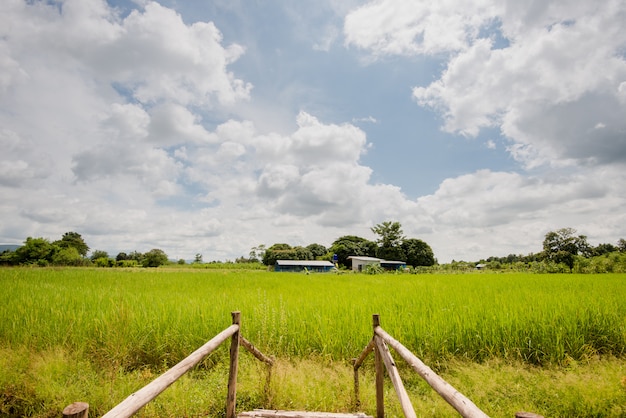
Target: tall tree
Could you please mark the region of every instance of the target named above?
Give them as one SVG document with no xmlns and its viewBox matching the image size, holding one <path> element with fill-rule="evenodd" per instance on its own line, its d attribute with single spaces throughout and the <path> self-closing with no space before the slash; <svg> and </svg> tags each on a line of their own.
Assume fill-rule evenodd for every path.
<svg viewBox="0 0 626 418">
<path fill-rule="evenodd" d="M 89 247 L 84 240 L 80 234 L 75 232 L 67 232 L 62 236 L 61 240 L 55 241 L 54 244 L 62 248 L 66 248 L 71 247 L 75 248 L 81 256 L 85 257 L 89 251 Z"/>
<path fill-rule="evenodd" d="M 551 231 L 546 234 L 543 243 L 544 256 L 550 260 L 559 263 L 563 263 L 569 267 L 570 271 L 573 269 L 575 257 L 579 254 L 589 256 L 591 252 L 591 248 L 587 242 L 587 238 L 584 234 L 576 236 L 576 230 L 572 228 L 562 228 L 556 231 Z"/>
<path fill-rule="evenodd" d="M 159 267 L 160 265 L 164 265 L 168 263 L 168 256 L 163 250 L 159 249 L 153 249 L 146 253 L 145 252 L 142 262 L 143 267 Z"/>
<path fill-rule="evenodd" d="M 410 238 L 403 241 L 401 245 L 405 255 L 407 265 L 410 265 L 414 267 L 421 266 L 430 266 L 434 265 L 436 261 L 431 247 L 425 242 L 419 239 Z"/>
<path fill-rule="evenodd" d="M 378 257 L 391 260 L 399 260 L 404 259 L 405 255 L 401 245 L 405 238 L 400 223 L 396 222 L 386 221 L 371 228 L 372 232 L 380 236 L 377 240 L 378 248 L 376 253 Z"/>
<path fill-rule="evenodd" d="M 283 259 L 284 254 L 287 250 L 291 250 L 292 247 L 288 244 L 284 243 L 275 243 L 264 251 L 262 258 L 262 263 L 268 266 L 273 266 L 278 259 Z"/>
</svg>

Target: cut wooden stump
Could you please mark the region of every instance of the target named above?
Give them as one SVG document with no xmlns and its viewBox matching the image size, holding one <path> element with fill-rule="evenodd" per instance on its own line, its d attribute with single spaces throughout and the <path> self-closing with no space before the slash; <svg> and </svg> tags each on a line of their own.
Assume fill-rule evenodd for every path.
<svg viewBox="0 0 626 418">
<path fill-rule="evenodd" d="M 256 409 L 253 411 L 239 413 L 238 417 L 243 418 L 245 417 L 250 418 L 374 418 L 363 413 L 334 413 L 322 412 L 300 411 L 272 410 Z"/>
<path fill-rule="evenodd" d="M 65 418 L 88 418 L 89 405 L 84 402 L 75 402 L 69 405 L 63 409 L 62 416 Z"/>
</svg>

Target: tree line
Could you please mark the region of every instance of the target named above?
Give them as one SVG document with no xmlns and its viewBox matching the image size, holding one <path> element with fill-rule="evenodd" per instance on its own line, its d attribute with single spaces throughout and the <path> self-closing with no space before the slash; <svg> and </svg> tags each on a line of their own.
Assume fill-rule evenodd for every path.
<svg viewBox="0 0 626 418">
<path fill-rule="evenodd" d="M 569 227 L 548 232 L 545 236 L 542 245 L 542 251 L 536 254 L 520 255 L 510 254 L 505 257 L 490 257 L 478 262 L 486 267 L 495 270 L 507 269 L 528 270 L 544 273 L 568 272 L 589 273 L 618 272 L 626 271 L 626 240 L 622 238 L 617 241 L 616 245 L 608 243 L 601 243 L 596 246 L 589 244 L 587 236 L 580 234 L 573 228 Z"/>
<path fill-rule="evenodd" d="M 90 248 L 80 234 L 76 232 L 66 232 L 59 240 L 53 241 L 41 237 L 37 238 L 29 237 L 25 240 L 23 245 L 13 251 L 5 250 L 0 255 L 0 265 L 10 265 L 63 266 L 89 266 L 112 267 L 116 266 L 127 267 L 139 266 L 148 267 L 156 267 L 169 263 L 167 254 L 162 249 L 153 249 L 145 253 L 134 251 L 130 253 L 120 252 L 115 259 L 109 257 L 107 251 L 97 250 L 93 251 L 90 257 L 86 257 Z"/>
<path fill-rule="evenodd" d="M 443 265 L 439 265 L 430 246 L 423 240 L 405 237 L 400 222 L 387 221 L 370 228 L 379 237 L 373 241 L 354 235 L 346 235 L 338 238 L 328 247 L 315 243 L 304 246 L 294 246 L 284 243 L 276 243 L 268 247 L 261 245 L 252 248 L 248 257 L 238 257 L 234 263 L 255 263 L 273 266 L 277 260 L 326 260 L 337 263 L 339 267 L 350 268 L 349 256 L 369 256 L 394 261 L 404 261 L 416 271 L 462 271 L 478 267 L 494 270 L 504 269 L 544 273 L 565 272 L 595 273 L 608 272 L 626 272 L 626 240 L 622 238 L 616 244 L 604 243 L 592 246 L 585 235 L 578 234 L 574 228 L 564 228 L 548 232 L 544 238 L 541 252 L 524 255 L 510 254 L 504 257 L 491 257 L 474 262 L 456 261 Z M 45 238 L 27 238 L 22 245 L 13 250 L 6 250 L 0 254 L 0 265 L 135 267 L 156 267 L 170 263 L 167 255 L 162 249 L 153 249 L 145 253 L 136 251 L 118 253 L 114 259 L 106 251 L 96 250 L 87 257 L 90 248 L 78 232 L 66 232 L 59 240 L 51 241 Z M 202 255 L 197 253 L 192 264 L 203 264 Z M 185 260 L 178 260 L 177 264 L 186 264 Z"/>
</svg>

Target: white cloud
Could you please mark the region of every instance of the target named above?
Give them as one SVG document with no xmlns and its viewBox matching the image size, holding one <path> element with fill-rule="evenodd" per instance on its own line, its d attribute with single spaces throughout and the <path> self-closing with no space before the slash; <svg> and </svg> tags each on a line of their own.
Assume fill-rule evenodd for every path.
<svg viewBox="0 0 626 418">
<path fill-rule="evenodd" d="M 416 54 L 433 54 L 465 50 L 482 27 L 489 24 L 497 15 L 500 7 L 497 3 L 490 1 L 460 2 L 453 0 L 445 0 L 434 2 L 423 0 L 400 1 L 396 0 L 380 0 L 370 2 L 348 14 L 345 20 L 344 30 L 347 45 L 353 45 L 370 51 L 375 55 Z"/>
<path fill-rule="evenodd" d="M 445 180 L 434 194 L 417 199 L 418 211 L 427 215 L 421 221 L 432 227 L 422 235 L 432 245 L 436 255 L 444 260 L 456 259 L 473 260 L 492 255 L 525 254 L 542 251 L 541 244 L 546 233 L 561 227 L 575 226 L 579 232 L 588 235 L 591 243 L 608 242 L 614 243 L 617 239 L 616 232 L 624 230 L 619 224 L 625 217 L 621 208 L 626 202 L 626 193 L 620 185 L 626 180 L 623 172 L 617 169 L 608 169 L 589 168 L 578 174 L 553 178 L 527 177 L 513 173 L 494 172 L 485 170 Z M 613 178 L 616 183 L 597 183 L 596 178 Z"/>
<path fill-rule="evenodd" d="M 348 43 L 367 50 L 374 56 L 392 54 L 401 55 L 449 53 L 448 64 L 440 77 L 429 85 L 414 88 L 413 95 L 420 105 L 432 108 L 443 115 L 445 131 L 472 137 L 477 136 L 483 128 L 498 127 L 511 142 L 509 149 L 512 156 L 530 168 L 545 164 L 561 166 L 578 162 L 591 163 L 626 162 L 626 124 L 622 85 L 626 76 L 626 62 L 623 52 L 626 47 L 626 35 L 623 30 L 626 7 L 620 0 L 609 0 L 599 7 L 595 4 L 581 1 L 531 3 L 483 1 L 468 6 L 457 2 L 400 2 L 388 0 L 371 2 L 347 16 L 345 27 Z M 497 45 L 494 36 L 499 33 L 507 40 L 507 45 Z M 445 28 L 445 36 L 437 36 L 439 28 Z M 593 129 L 599 124 L 603 126 L 602 130 Z"/>
<path fill-rule="evenodd" d="M 150 125 L 149 129 L 150 133 L 149 140 L 153 144 L 166 147 L 189 142 L 210 142 L 212 139 L 210 135 L 200 123 L 202 119 L 187 108 L 177 104 L 171 103 L 166 103 L 153 107 L 150 111 Z"/>
</svg>

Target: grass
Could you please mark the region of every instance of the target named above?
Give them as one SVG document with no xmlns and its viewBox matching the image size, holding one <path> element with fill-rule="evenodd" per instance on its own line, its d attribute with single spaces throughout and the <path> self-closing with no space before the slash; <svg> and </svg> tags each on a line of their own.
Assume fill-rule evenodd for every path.
<svg viewBox="0 0 626 418">
<path fill-rule="evenodd" d="M 62 407 L 76 400 L 88 401 L 98 416 L 230 325 L 230 311 L 242 311 L 242 334 L 264 352 L 278 357 L 269 395 L 263 392 L 265 368 L 252 360 L 243 360 L 238 393 L 239 407 L 267 407 L 344 410 L 352 404 L 352 372 L 348 361 L 363 349 L 371 337 L 371 314 L 379 313 L 384 328 L 492 416 L 512 416 L 515 410 L 528 409 L 551 416 L 625 416 L 626 399 L 626 297 L 625 274 L 585 275 L 484 274 L 446 275 L 355 275 L 270 273 L 262 271 L 183 269 L 35 269 L 13 268 L 0 271 L 0 416 L 58 416 Z M 227 347 L 222 347 L 193 372 L 141 411 L 142 416 L 219 416 L 223 413 L 227 368 Z M 449 408 L 415 374 L 403 370 L 415 406 L 430 416 L 445 416 Z M 363 408 L 373 412 L 373 384 L 362 383 Z M 388 392 L 390 417 L 400 411 Z M 371 367 L 366 367 L 364 379 L 373 382 Z"/>
</svg>

